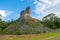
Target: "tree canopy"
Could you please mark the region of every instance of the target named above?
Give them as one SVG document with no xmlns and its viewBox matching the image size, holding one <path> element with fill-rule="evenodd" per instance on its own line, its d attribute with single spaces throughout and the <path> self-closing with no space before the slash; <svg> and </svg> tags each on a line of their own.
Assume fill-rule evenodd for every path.
<svg viewBox="0 0 60 40">
<path fill-rule="evenodd" d="M 51 13 L 47 15 L 43 18 L 43 23 L 45 26 L 53 29 L 60 28 L 60 18 L 58 18 L 55 14 Z"/>
</svg>

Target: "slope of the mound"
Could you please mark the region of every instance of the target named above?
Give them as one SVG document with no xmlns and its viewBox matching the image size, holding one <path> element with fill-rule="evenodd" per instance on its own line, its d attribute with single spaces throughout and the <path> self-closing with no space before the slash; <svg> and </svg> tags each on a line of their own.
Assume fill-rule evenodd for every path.
<svg viewBox="0 0 60 40">
<path fill-rule="evenodd" d="M 23 19 L 16 22 L 8 26 L 4 31 L 5 32 L 9 34 L 34 34 L 39 33 L 52 31 L 50 29 L 46 28 L 44 28 L 42 24 L 41 24 L 39 20 L 37 20 L 32 18 L 30 19 L 23 20 L 25 19 Z"/>
</svg>

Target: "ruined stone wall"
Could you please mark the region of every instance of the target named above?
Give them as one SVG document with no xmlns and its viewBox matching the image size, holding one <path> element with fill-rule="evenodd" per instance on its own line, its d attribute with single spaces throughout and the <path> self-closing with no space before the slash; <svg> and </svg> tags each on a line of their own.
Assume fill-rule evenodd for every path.
<svg viewBox="0 0 60 40">
<path fill-rule="evenodd" d="M 30 17 L 30 7 L 27 7 L 25 10 L 21 11 L 20 18 L 22 19 L 26 19 Z"/>
</svg>

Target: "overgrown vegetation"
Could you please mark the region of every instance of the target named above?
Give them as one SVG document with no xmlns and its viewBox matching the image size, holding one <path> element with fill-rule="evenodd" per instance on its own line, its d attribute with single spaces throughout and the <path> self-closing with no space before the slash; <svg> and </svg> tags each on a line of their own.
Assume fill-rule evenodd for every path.
<svg viewBox="0 0 60 40">
<path fill-rule="evenodd" d="M 55 29 L 60 28 L 60 17 L 59 19 L 56 15 L 55 17 L 55 14 L 51 13 L 52 14 L 48 14 L 48 15 L 44 17 L 42 22 L 44 25 L 45 26 L 49 28 Z"/>
<path fill-rule="evenodd" d="M 31 19 L 27 19 L 27 20 L 20 20 L 20 19 L 17 19 L 17 20 L 12 20 L 13 21 L 5 22 L 5 21 L 2 21 L 2 19 L 0 19 L 0 34 L 4 33 L 3 31 L 7 28 L 8 28 L 7 31 L 9 30 L 9 31 L 11 31 L 10 33 L 12 34 L 13 33 L 14 34 L 14 33 L 19 35 L 19 34 L 38 34 L 38 33 L 41 33 L 41 32 L 44 33 L 50 31 L 50 29 L 59 29 L 60 28 L 60 18 L 56 16 L 55 14 L 51 13 L 45 16 L 45 17 L 42 19 L 42 21 L 35 19 L 32 18 Z M 17 28 L 17 27 L 19 27 Z M 13 32 L 15 32 L 13 33 Z M 13 30 L 13 31 L 12 31 Z M 9 32 L 8 32 L 9 33 Z"/>
</svg>

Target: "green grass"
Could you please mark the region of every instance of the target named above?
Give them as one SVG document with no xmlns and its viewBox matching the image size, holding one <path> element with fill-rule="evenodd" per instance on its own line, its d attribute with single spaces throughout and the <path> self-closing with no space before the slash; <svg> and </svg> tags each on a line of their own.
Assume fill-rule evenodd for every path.
<svg viewBox="0 0 60 40">
<path fill-rule="evenodd" d="M 55 38 L 60 36 L 60 32 L 51 32 L 53 33 L 49 33 L 37 34 L 32 34 L 28 35 L 30 34 L 26 35 L 17 35 L 15 38 L 15 35 L 11 35 L 11 36 L 7 38 L 7 37 L 2 39 L 7 40 L 50 40 L 51 39 L 52 40 L 52 38 Z M 8 36 L 9 36 L 9 35 L 8 34 Z"/>
</svg>

